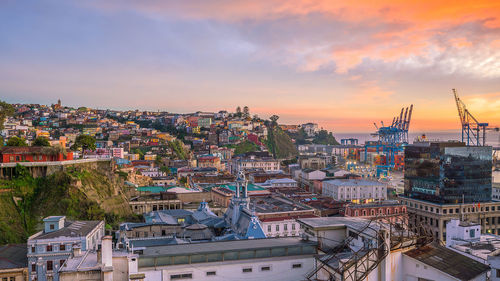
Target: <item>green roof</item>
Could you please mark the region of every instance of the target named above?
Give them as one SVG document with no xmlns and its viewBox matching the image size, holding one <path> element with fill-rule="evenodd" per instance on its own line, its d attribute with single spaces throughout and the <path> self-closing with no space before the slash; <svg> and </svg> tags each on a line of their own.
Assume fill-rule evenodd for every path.
<svg viewBox="0 0 500 281">
<path fill-rule="evenodd" d="M 175 186 L 162 187 L 164 186 L 144 186 L 136 188 L 137 191 L 145 192 L 158 193 L 167 191 L 170 189 L 178 187 L 181 188 L 188 189 L 185 187 L 181 186 L 177 186 L 173 185 Z"/>
<path fill-rule="evenodd" d="M 259 191 L 266 190 L 265 188 L 249 183 L 247 186 L 247 190 L 250 191 Z M 236 191 L 236 186 L 234 185 L 230 185 L 226 184 L 224 185 L 220 185 L 220 187 L 224 187 L 228 189 L 229 189 L 234 192 Z"/>
<path fill-rule="evenodd" d="M 146 192 L 157 193 L 163 192 L 167 190 L 165 187 L 159 186 L 142 186 L 135 189 L 138 191 L 142 192 Z"/>
</svg>

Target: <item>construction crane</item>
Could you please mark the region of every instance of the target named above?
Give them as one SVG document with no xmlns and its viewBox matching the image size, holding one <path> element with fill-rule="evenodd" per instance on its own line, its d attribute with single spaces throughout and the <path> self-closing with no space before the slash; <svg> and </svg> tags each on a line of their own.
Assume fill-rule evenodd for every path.
<svg viewBox="0 0 500 281">
<path fill-rule="evenodd" d="M 476 118 L 469 112 L 465 105 L 462 101 L 458 96 L 456 89 L 452 89 L 455 99 L 461 123 L 462 129 L 462 141 L 468 146 L 485 146 L 486 142 L 486 131 L 488 128 L 489 123 L 482 123 L 478 122 Z"/>
</svg>

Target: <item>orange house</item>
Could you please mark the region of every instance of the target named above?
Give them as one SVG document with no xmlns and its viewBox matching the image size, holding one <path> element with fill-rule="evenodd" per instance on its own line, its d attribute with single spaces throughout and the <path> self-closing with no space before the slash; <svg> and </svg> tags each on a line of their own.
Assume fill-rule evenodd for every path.
<svg viewBox="0 0 500 281">
<path fill-rule="evenodd" d="M 0 149 L 0 162 L 3 163 L 28 162 L 41 162 L 58 161 L 73 160 L 73 152 L 68 152 L 64 153 L 61 151 L 52 147 L 10 147 L 6 146 Z"/>
</svg>

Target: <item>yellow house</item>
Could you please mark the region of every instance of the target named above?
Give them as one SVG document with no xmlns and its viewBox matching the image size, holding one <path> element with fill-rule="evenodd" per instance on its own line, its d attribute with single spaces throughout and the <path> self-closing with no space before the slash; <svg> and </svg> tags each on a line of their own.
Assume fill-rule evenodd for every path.
<svg viewBox="0 0 500 281">
<path fill-rule="evenodd" d="M 47 131 L 37 130 L 36 133 L 36 137 L 43 137 L 50 138 L 50 133 Z"/>
</svg>

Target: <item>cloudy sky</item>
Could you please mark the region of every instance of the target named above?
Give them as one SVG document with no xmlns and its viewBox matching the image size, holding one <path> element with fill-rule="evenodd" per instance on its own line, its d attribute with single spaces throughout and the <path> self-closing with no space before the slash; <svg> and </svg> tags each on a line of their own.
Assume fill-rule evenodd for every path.
<svg viewBox="0 0 500 281">
<path fill-rule="evenodd" d="M 238 105 L 248 105 L 252 112 L 264 117 L 277 113 L 282 123 L 318 122 L 322 127 L 339 132 L 364 132 L 373 130 L 373 121 L 389 123 L 402 107 L 415 104 L 411 129 L 418 131 L 449 130 L 459 128 L 459 120 L 451 89 L 455 87 L 470 109 L 480 121 L 500 126 L 500 1 L 463 1 L 372 1 L 192 0 L 188 1 L 168 0 L 73 0 L 1 0 L 0 5 L 0 99 L 15 103 L 21 102 L 50 104 L 61 98 L 64 105 L 120 109 L 166 110 L 172 112 L 191 112 L 201 110 L 233 110 Z"/>
</svg>

